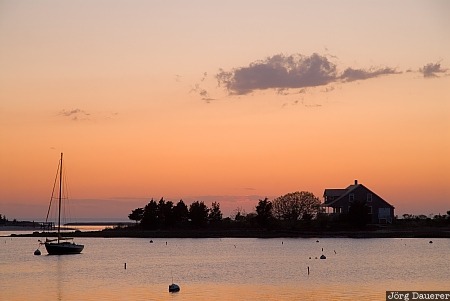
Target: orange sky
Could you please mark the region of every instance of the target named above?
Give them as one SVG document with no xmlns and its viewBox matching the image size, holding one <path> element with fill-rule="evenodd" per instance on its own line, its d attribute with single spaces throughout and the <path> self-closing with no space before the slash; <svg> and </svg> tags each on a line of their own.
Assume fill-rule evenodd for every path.
<svg viewBox="0 0 450 301">
<path fill-rule="evenodd" d="M 445 1 L 379 1 L 371 3 L 322 1 L 314 3 L 299 1 L 195 2 L 122 1 L 45 1 L 22 2 L 0 1 L 0 190 L 0 213 L 10 218 L 40 218 L 45 216 L 60 152 L 64 151 L 74 213 L 81 218 L 125 218 L 132 209 L 144 206 L 150 198 L 191 201 L 204 200 L 207 205 L 218 200 L 226 216 L 239 207 L 250 213 L 259 199 L 275 197 L 298 190 L 308 190 L 321 197 L 325 188 L 344 188 L 357 179 L 396 207 L 396 213 L 435 214 L 450 211 L 450 77 L 449 4 Z"/>
</svg>

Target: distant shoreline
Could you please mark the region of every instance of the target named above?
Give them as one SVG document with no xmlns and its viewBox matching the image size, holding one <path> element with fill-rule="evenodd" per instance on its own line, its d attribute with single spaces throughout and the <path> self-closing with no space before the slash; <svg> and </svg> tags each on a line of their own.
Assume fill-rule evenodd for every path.
<svg viewBox="0 0 450 301">
<path fill-rule="evenodd" d="M 276 230 L 244 229 L 238 229 L 216 230 L 212 229 L 166 230 L 151 230 L 123 229 L 107 229 L 100 231 L 83 231 L 65 232 L 65 234 L 74 237 L 120 238 L 290 238 L 388 238 L 450 238 L 450 227 L 438 228 L 429 228 L 393 229 L 387 229 L 371 231 L 365 230 L 327 231 L 298 231 Z M 45 233 L 41 231 L 36 231 L 31 234 L 12 234 L 13 237 L 47 237 L 56 236 L 56 232 Z"/>
<path fill-rule="evenodd" d="M 4 225 L 0 225 L 0 235 L 2 231 L 42 231 L 43 229 L 40 222 L 30 222 L 20 222 L 14 223 L 10 222 L 9 224 Z M 75 230 L 74 227 L 79 226 L 117 226 L 121 225 L 126 226 L 135 224 L 131 222 L 70 222 L 72 223 L 67 223 L 61 226 L 61 229 L 68 230 Z"/>
<path fill-rule="evenodd" d="M 6 226 L 0 226 L 0 231 L 36 231 L 41 230 L 41 227 L 39 226 L 34 227 L 32 226 L 27 226 L 10 225 Z"/>
</svg>

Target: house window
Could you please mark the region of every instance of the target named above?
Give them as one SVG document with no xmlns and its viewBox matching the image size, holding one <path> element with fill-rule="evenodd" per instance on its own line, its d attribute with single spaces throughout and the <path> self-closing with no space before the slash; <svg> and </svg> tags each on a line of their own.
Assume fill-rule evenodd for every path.
<svg viewBox="0 0 450 301">
<path fill-rule="evenodd" d="M 367 195 L 367 202 L 372 202 L 372 195 L 373 194 L 369 193 Z"/>
<path fill-rule="evenodd" d="M 372 206 L 368 206 L 368 213 L 371 214 L 372 214 Z"/>
<path fill-rule="evenodd" d="M 352 193 L 353 194 L 349 194 L 349 202 L 353 202 L 354 200 L 354 194 Z"/>
</svg>

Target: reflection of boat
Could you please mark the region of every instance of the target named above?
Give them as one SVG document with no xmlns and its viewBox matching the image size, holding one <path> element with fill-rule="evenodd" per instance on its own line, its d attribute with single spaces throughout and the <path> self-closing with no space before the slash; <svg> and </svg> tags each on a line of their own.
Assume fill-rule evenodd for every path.
<svg viewBox="0 0 450 301">
<path fill-rule="evenodd" d="M 43 243 L 49 255 L 53 255 L 76 254 L 80 253 L 83 249 L 85 245 L 75 244 L 74 242 L 70 242 L 67 240 L 71 240 L 74 238 L 62 238 L 60 233 L 61 223 L 61 204 L 63 189 L 62 182 L 63 174 L 63 154 L 62 152 L 58 168 L 59 180 L 59 185 L 58 208 L 58 237 L 55 239 L 48 239 Z M 53 192 L 47 214 L 46 222 L 47 224 L 48 216 L 50 211 L 50 207 L 53 199 Z M 56 185 L 54 185 L 53 191 L 54 192 Z M 56 184 L 56 179 L 54 183 Z"/>
</svg>

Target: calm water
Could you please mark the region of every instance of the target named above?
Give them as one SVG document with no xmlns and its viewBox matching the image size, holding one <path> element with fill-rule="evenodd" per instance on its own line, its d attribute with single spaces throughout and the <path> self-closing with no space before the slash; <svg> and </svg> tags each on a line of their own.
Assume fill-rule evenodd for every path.
<svg viewBox="0 0 450 301">
<path fill-rule="evenodd" d="M 0 300 L 152 300 L 376 300 L 385 300 L 385 290 L 450 290 L 450 239 L 433 239 L 433 245 L 428 239 L 318 239 L 266 239 L 153 239 L 154 243 L 149 243 L 149 239 L 125 239 L 78 238 L 76 242 L 86 244 L 83 253 L 78 255 L 46 256 L 45 248 L 41 247 L 43 255 L 34 257 L 33 252 L 38 246 L 36 238 L 12 238 L 0 237 Z M 172 276 L 182 289 L 179 293 L 171 294 L 168 289 Z M 323 253 L 328 259 L 314 259 Z M 306 274 L 309 265 L 310 275 Z"/>
</svg>

